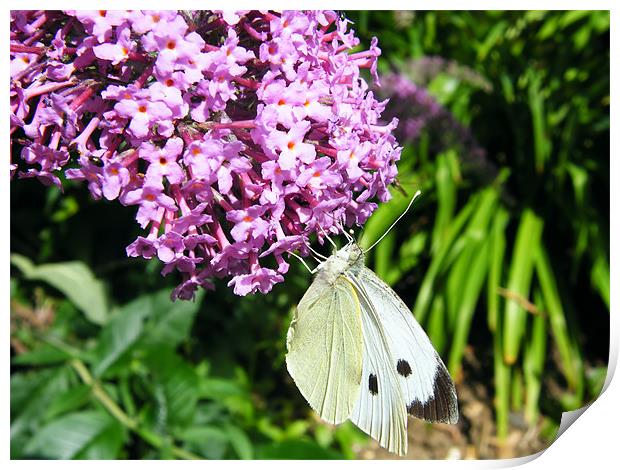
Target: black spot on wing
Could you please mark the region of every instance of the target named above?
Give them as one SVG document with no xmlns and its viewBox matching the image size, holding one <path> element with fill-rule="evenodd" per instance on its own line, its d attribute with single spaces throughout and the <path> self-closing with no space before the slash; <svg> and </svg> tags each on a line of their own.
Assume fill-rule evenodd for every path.
<svg viewBox="0 0 620 470">
<path fill-rule="evenodd" d="M 415 398 L 407 407 L 407 412 L 413 416 L 431 422 L 439 422 L 453 424 L 458 423 L 458 410 L 457 399 L 454 385 L 448 372 L 443 365 L 438 367 L 433 386 L 433 396 L 424 403 Z"/>
<path fill-rule="evenodd" d="M 402 376 L 406 378 L 407 377 L 412 373 L 412 370 L 410 365 L 407 361 L 403 359 L 399 359 L 397 363 L 397 367 L 396 368 L 398 373 Z"/>
<path fill-rule="evenodd" d="M 377 377 L 375 374 L 371 373 L 369 376 L 368 380 L 368 384 L 369 390 L 372 395 L 377 395 L 378 393 L 378 382 Z"/>
</svg>

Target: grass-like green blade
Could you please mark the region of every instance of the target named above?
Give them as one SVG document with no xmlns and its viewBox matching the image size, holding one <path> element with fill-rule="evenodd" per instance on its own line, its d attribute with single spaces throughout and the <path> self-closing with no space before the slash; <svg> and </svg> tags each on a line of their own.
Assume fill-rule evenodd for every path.
<svg viewBox="0 0 620 470">
<path fill-rule="evenodd" d="M 529 209 L 525 209 L 522 214 L 513 250 L 507 288 L 509 293 L 515 297 L 519 296 L 525 299 L 529 296 L 534 266 L 535 253 L 540 242 L 543 224 L 542 220 Z M 513 364 L 517 359 L 522 342 L 525 330 L 527 314 L 523 307 L 514 299 L 510 299 L 505 304 L 505 313 L 503 351 L 504 360 L 509 364 Z"/>
<path fill-rule="evenodd" d="M 374 257 L 374 270 L 377 275 L 387 283 L 391 285 L 391 279 L 398 277 L 398 268 L 396 263 L 394 263 L 393 256 L 393 252 L 396 239 L 396 232 L 392 231 L 386 235 L 383 239 L 374 249 L 375 250 Z"/>
<path fill-rule="evenodd" d="M 496 333 L 493 336 L 495 397 L 494 403 L 495 407 L 496 429 L 496 434 L 500 442 L 506 439 L 508 433 L 510 405 L 510 396 L 511 368 L 503 359 L 503 338 L 501 334 Z M 498 331 L 501 331 L 503 318 L 501 315 L 498 319 Z"/>
<path fill-rule="evenodd" d="M 515 367 L 514 369 L 511 386 L 511 394 L 510 398 L 511 402 L 511 410 L 516 411 L 520 411 L 523 406 L 524 396 L 523 371 L 519 368 Z"/>
<path fill-rule="evenodd" d="M 428 270 L 422 282 L 414 307 L 413 312 L 420 323 L 423 323 L 428 312 L 433 297 L 432 293 L 435 280 L 442 267 L 443 263 L 455 240 L 470 216 L 478 201 L 478 197 L 472 197 L 468 203 L 462 208 L 450 226 L 446 234 L 443 244 L 432 260 Z"/>
<path fill-rule="evenodd" d="M 547 136 L 545 126 L 544 97 L 540 89 L 540 85 L 541 79 L 539 74 L 533 71 L 530 75 L 530 81 L 528 91 L 528 101 L 532 118 L 532 127 L 534 143 L 534 150 L 536 169 L 537 173 L 542 173 L 546 161 L 551 148 L 551 143 Z"/>
<path fill-rule="evenodd" d="M 450 163 L 448 159 L 450 155 L 444 154 L 437 155 L 437 168 L 435 172 L 435 179 L 437 199 L 437 211 L 435 215 L 435 223 L 433 228 L 431 252 L 436 253 L 440 246 L 442 241 L 446 235 L 446 231 L 453 217 L 456 204 L 457 189 Z"/>
<path fill-rule="evenodd" d="M 472 274 L 472 265 L 475 261 L 483 242 L 487 237 L 489 221 L 491 220 L 498 196 L 495 188 L 488 188 L 482 192 L 479 203 L 462 237 L 454 245 L 452 252 L 456 252 L 456 259 L 450 268 L 446 285 L 447 295 L 447 307 L 449 327 L 453 329 L 461 314 L 461 308 L 465 296 L 469 295 L 465 287 L 468 283 Z M 451 262 L 450 255 L 446 261 Z"/>
<path fill-rule="evenodd" d="M 529 333 L 525 343 L 524 358 L 523 367 L 526 391 L 525 404 L 525 419 L 531 424 L 536 424 L 539 414 L 539 401 L 541 390 L 547 343 L 547 317 L 543 314 L 539 314 L 533 316 Z M 545 308 L 540 291 L 537 289 L 534 296 L 535 304 L 538 309 L 543 313 Z"/>
<path fill-rule="evenodd" d="M 498 289 L 501 285 L 502 279 L 502 272 L 506 243 L 505 229 L 509 219 L 509 214 L 504 208 L 499 208 L 495 215 L 491 232 L 490 262 L 487 286 L 487 318 L 490 331 L 495 332 L 497 327 L 497 318 L 499 314 L 499 298 Z"/>
<path fill-rule="evenodd" d="M 458 375 L 459 370 L 469 334 L 472 320 L 480 295 L 488 269 L 488 252 L 490 244 L 488 238 L 469 246 L 467 250 L 472 252 L 467 255 L 467 259 L 471 259 L 464 281 L 461 287 L 462 293 L 460 304 L 457 313 L 448 364 L 449 371 L 453 374 Z"/>
<path fill-rule="evenodd" d="M 560 298 L 555 278 L 545 249 L 541 244 L 536 252 L 536 272 L 540 285 L 544 302 L 548 313 L 552 335 L 557 346 L 560 356 L 562 369 L 569 384 L 569 386 L 579 394 L 583 389 L 583 366 L 582 357 L 578 347 L 570 337 L 565 314 Z"/>
<path fill-rule="evenodd" d="M 427 327 L 427 332 L 432 343 L 435 348 L 440 355 L 443 355 L 444 349 L 447 343 L 448 337 L 448 332 L 446 331 L 445 318 L 445 304 L 443 296 L 440 295 L 435 297 L 432 304 Z"/>
</svg>

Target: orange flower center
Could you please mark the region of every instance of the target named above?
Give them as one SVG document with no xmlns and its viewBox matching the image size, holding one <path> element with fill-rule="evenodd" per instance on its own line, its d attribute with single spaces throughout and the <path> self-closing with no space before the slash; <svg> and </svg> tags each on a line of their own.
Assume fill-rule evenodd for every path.
<svg viewBox="0 0 620 470">
<path fill-rule="evenodd" d="M 295 146 L 295 142 L 292 141 L 288 143 L 287 146 L 289 150 L 293 150 Z"/>
<path fill-rule="evenodd" d="M 147 107 L 145 105 L 141 105 L 140 107 L 139 105 L 138 111 L 142 113 L 145 113 L 147 111 Z"/>
<path fill-rule="evenodd" d="M 244 222 L 248 222 L 248 223 L 253 221 L 254 219 L 250 216 L 245 216 L 243 219 Z"/>
</svg>

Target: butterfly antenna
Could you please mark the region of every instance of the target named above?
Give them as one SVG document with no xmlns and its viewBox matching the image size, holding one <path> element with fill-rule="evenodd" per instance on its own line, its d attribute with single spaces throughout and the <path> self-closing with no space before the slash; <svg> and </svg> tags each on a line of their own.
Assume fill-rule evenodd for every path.
<svg viewBox="0 0 620 470">
<path fill-rule="evenodd" d="M 311 247 L 311 246 L 304 238 L 303 240 L 306 247 L 310 250 L 313 255 L 317 260 L 319 262 L 322 260 L 326 260 L 327 258 L 326 256 L 320 253 Z"/>
<path fill-rule="evenodd" d="M 346 238 L 348 242 L 348 243 L 352 243 L 354 240 L 351 233 L 350 232 L 346 230 L 344 225 L 343 220 L 339 219 L 336 223 L 338 228 L 340 229 L 342 233 Z"/>
<path fill-rule="evenodd" d="M 409 210 L 413 203 L 422 192 L 418 190 L 414 195 L 401 215 L 395 220 L 381 237 L 371 245 L 368 249 L 364 250 L 364 254 L 368 252 L 378 244 L 391 230 Z"/>
<path fill-rule="evenodd" d="M 311 269 L 302 257 L 293 252 L 287 252 L 291 255 L 297 258 L 306 268 L 311 274 L 314 274 L 316 271 L 316 267 L 315 269 Z"/>
<path fill-rule="evenodd" d="M 318 222 L 316 223 L 324 236 L 330 243 L 335 249 L 338 249 L 337 245 L 335 243 Z"/>
</svg>

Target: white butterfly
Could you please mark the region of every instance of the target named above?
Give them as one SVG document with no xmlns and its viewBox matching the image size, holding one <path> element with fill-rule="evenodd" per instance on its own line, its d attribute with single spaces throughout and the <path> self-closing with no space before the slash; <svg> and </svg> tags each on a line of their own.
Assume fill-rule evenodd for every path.
<svg viewBox="0 0 620 470">
<path fill-rule="evenodd" d="M 402 456 L 407 453 L 407 414 L 432 422 L 456 423 L 458 419 L 457 399 L 454 385 L 446 368 L 424 331 L 399 296 L 373 272 L 364 265 L 364 253 L 355 241 L 351 241 L 316 267 L 316 277 L 298 305 L 287 335 L 287 368 L 303 396 L 324 421 L 337 425 L 348 419 L 390 451 Z"/>
</svg>

